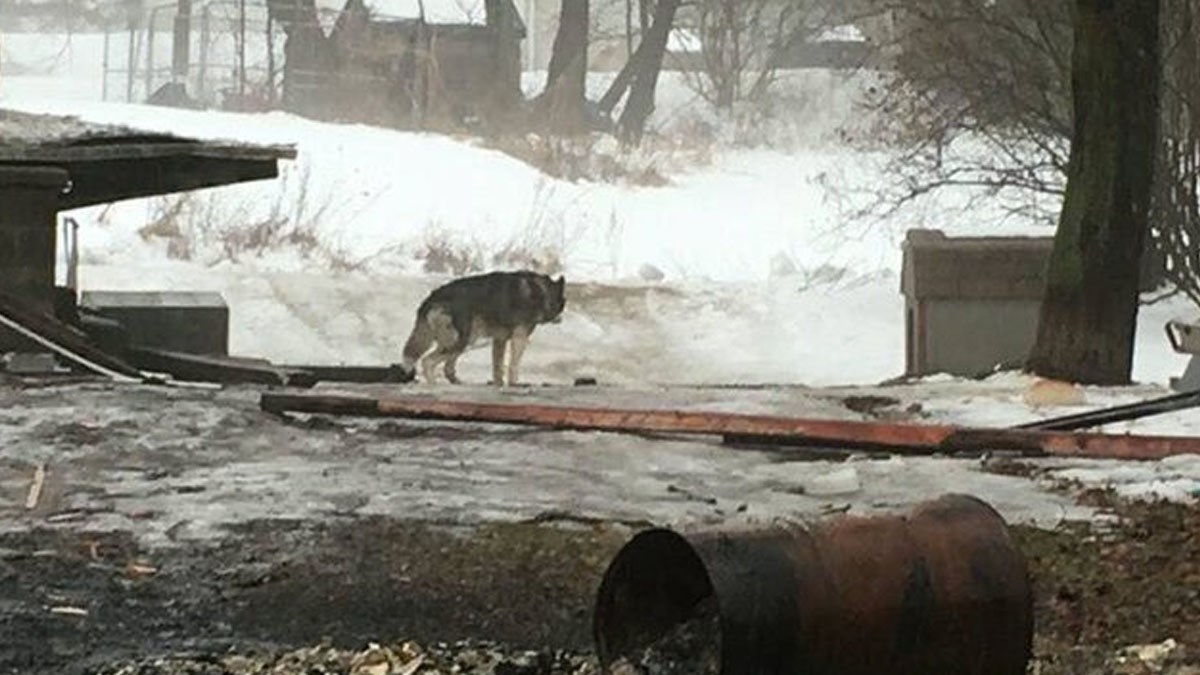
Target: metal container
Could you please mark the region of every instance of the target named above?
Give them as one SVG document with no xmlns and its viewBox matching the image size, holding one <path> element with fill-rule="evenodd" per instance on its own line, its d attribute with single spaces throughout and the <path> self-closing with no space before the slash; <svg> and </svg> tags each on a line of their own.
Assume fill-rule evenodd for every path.
<svg viewBox="0 0 1200 675">
<path fill-rule="evenodd" d="M 881 675 L 1023 675 L 1031 653 L 1033 628 L 1032 595 L 1025 560 L 1010 539 L 1005 522 L 989 505 L 971 496 L 949 495 L 917 506 L 905 516 L 845 517 L 811 527 L 791 526 L 681 534 L 665 529 L 650 529 L 635 536 L 614 558 L 600 586 L 594 616 L 594 635 L 598 656 L 606 671 L 619 657 L 633 654 L 688 619 L 693 607 L 715 593 L 719 611 L 721 675 Z"/>
</svg>

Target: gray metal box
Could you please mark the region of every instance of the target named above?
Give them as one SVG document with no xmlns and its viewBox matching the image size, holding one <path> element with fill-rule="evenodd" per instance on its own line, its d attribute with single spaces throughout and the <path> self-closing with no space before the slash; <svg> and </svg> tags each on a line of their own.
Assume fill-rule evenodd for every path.
<svg viewBox="0 0 1200 675">
<path fill-rule="evenodd" d="M 131 342 L 136 346 L 203 355 L 228 355 L 229 309 L 220 292 L 140 292 L 86 291 L 81 294 L 81 305 L 120 322 L 128 333 Z"/>
</svg>

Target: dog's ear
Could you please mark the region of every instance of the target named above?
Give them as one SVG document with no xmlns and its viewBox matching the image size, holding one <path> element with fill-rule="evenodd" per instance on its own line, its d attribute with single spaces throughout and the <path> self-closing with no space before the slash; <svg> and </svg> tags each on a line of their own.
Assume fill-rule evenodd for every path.
<svg viewBox="0 0 1200 675">
<path fill-rule="evenodd" d="M 561 275 L 556 279 L 554 280 L 554 284 L 559 288 L 563 288 L 565 285 L 565 276 Z"/>
</svg>

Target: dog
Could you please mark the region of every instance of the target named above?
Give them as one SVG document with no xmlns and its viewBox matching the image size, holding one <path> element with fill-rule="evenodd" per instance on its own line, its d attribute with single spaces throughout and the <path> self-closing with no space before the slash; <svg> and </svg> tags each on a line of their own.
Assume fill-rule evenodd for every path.
<svg viewBox="0 0 1200 675">
<path fill-rule="evenodd" d="M 460 383 L 456 370 L 457 360 L 473 343 L 490 338 L 492 342 L 492 385 L 503 386 L 505 352 L 511 346 L 507 371 L 507 385 L 518 385 L 518 369 L 531 335 L 538 325 L 560 322 L 565 306 L 565 277 L 555 278 L 529 271 L 495 272 L 459 278 L 433 290 L 419 306 L 412 331 L 403 349 L 403 367 L 414 377 L 419 363 L 425 382 L 434 382 L 437 365 L 444 364 L 445 378 L 452 384 Z"/>
</svg>

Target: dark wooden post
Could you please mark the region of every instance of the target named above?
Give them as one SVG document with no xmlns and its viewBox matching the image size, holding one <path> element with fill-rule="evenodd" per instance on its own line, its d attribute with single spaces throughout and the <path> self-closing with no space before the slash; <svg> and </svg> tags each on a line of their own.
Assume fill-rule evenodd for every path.
<svg viewBox="0 0 1200 675">
<path fill-rule="evenodd" d="M 34 167 L 26 168 L 0 167 L 0 201 L 4 206 L 0 211 L 0 291 L 25 302 L 31 307 L 48 313 L 53 311 L 57 225 L 56 220 L 60 197 L 68 182 L 67 172 L 51 167 Z M 5 331 L 0 330 L 0 352 L 23 343 Z"/>
</svg>

